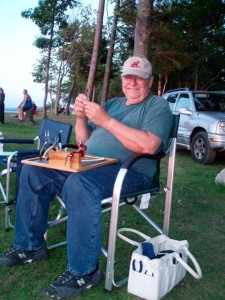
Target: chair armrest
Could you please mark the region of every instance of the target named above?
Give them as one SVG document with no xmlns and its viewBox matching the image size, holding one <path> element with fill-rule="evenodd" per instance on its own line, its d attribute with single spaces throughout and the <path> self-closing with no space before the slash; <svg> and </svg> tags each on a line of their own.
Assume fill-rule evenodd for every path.
<svg viewBox="0 0 225 300">
<path fill-rule="evenodd" d="M 0 143 L 7 144 L 11 144 L 13 143 L 18 144 L 34 144 L 35 140 L 33 139 L 2 139 L 1 138 Z"/>
<path fill-rule="evenodd" d="M 166 156 L 166 154 L 165 152 L 161 152 L 157 154 L 140 153 L 142 154 L 133 154 L 127 158 L 121 166 L 121 169 L 130 169 L 135 162 L 139 160 L 144 158 L 146 159 L 159 160 Z"/>
</svg>

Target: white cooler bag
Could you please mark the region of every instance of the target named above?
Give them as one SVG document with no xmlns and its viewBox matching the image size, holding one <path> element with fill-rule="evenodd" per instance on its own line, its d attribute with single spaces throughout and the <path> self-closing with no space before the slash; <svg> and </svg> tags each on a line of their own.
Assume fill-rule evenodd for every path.
<svg viewBox="0 0 225 300">
<path fill-rule="evenodd" d="M 138 247 L 132 254 L 130 265 L 128 283 L 128 292 L 148 300 L 156 300 L 160 299 L 164 296 L 177 284 L 186 276 L 186 269 L 195 279 L 200 279 L 202 275 L 200 267 L 196 260 L 188 249 L 188 243 L 186 240 L 180 241 L 174 240 L 169 238 L 163 234 L 152 238 L 134 229 L 128 228 L 122 228 L 118 230 L 118 236 L 127 242 Z M 145 241 L 151 243 L 153 246 L 155 256 L 162 251 L 169 250 L 169 253 L 159 258 L 150 259 L 142 254 L 142 244 L 125 237 L 122 233 L 127 231 L 136 233 L 145 239 Z M 195 272 L 187 263 L 189 257 L 197 270 Z"/>
</svg>

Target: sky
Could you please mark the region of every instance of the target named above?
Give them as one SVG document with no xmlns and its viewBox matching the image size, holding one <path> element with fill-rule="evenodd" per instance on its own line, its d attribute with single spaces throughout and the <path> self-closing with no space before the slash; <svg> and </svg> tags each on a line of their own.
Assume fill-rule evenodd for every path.
<svg viewBox="0 0 225 300">
<path fill-rule="evenodd" d="M 22 18 L 21 13 L 23 11 L 38 6 L 38 0 L 0 0 L 0 9 L 1 13 L 0 22 L 0 87 L 4 88 L 5 96 L 5 107 L 8 108 L 17 107 L 23 97 L 23 89 L 27 89 L 32 99 L 39 107 L 43 106 L 44 90 L 43 91 L 44 85 L 33 82 L 32 73 L 33 67 L 39 57 L 39 51 L 33 44 L 36 37 L 40 35 L 39 28 L 31 20 Z M 97 0 L 82 0 L 82 5 L 85 6 L 91 4 L 93 8 L 97 9 L 99 1 Z"/>
</svg>

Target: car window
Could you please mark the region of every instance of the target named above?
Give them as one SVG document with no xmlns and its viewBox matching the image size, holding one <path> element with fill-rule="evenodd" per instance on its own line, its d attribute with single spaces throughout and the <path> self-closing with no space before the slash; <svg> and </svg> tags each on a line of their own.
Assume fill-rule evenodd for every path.
<svg viewBox="0 0 225 300">
<path fill-rule="evenodd" d="M 179 111 L 182 108 L 186 108 L 190 110 L 191 110 L 191 102 L 190 98 L 188 94 L 183 93 L 181 94 L 180 94 L 178 99 L 177 102 L 175 109 L 175 111 Z"/>
<path fill-rule="evenodd" d="M 176 101 L 178 93 L 176 93 L 169 95 L 167 98 L 167 100 L 169 104 L 170 109 L 171 109 L 173 112 Z"/>
<path fill-rule="evenodd" d="M 221 94 L 200 93 L 194 93 L 194 100 L 197 112 L 198 111 L 225 111 L 225 95 Z"/>
</svg>

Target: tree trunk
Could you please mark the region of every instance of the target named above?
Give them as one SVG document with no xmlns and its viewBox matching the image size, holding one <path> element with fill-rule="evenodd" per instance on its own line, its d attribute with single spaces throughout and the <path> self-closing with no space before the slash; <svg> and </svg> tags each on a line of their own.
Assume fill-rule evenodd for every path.
<svg viewBox="0 0 225 300">
<path fill-rule="evenodd" d="M 168 74 L 167 71 L 165 75 L 164 78 L 165 76 L 165 81 L 163 86 L 162 95 L 165 93 L 167 84 L 168 82 Z"/>
<path fill-rule="evenodd" d="M 161 96 L 162 94 L 162 78 L 161 73 L 159 73 L 158 82 L 158 96 Z"/>
<path fill-rule="evenodd" d="M 54 25 L 54 19 L 51 26 L 50 35 L 50 40 L 48 48 L 48 55 L 46 64 L 46 68 L 45 85 L 44 93 L 43 108 L 43 118 L 46 118 L 46 105 L 48 94 L 48 90 L 49 74 L 50 64 L 51 54 L 52 46 Z"/>
<path fill-rule="evenodd" d="M 91 62 L 88 79 L 86 87 L 86 94 L 90 99 L 94 99 L 93 94 L 94 85 L 98 62 L 99 51 L 101 39 L 102 29 L 103 24 L 103 20 L 104 10 L 105 0 L 99 0 L 99 4 L 97 21 L 96 28 L 95 38 Z"/>
<path fill-rule="evenodd" d="M 199 77 L 198 73 L 198 69 L 197 67 L 195 74 L 194 88 L 196 90 L 198 90 Z"/>
<path fill-rule="evenodd" d="M 75 77 L 74 77 L 71 83 L 71 84 L 67 100 L 66 107 L 66 115 L 70 114 L 69 113 L 69 110 L 72 96 L 74 88 L 75 88 Z"/>
<path fill-rule="evenodd" d="M 138 16 L 136 21 L 135 32 L 135 41 L 133 55 L 148 57 L 148 53 L 149 49 L 148 45 L 149 45 L 150 22 L 150 17 L 151 9 L 153 4 L 153 0 L 139 0 L 138 3 Z"/>
<path fill-rule="evenodd" d="M 54 112 L 56 116 L 58 114 L 59 104 L 61 97 L 61 92 L 62 82 L 64 78 L 65 75 L 64 68 L 65 70 L 64 65 L 64 61 L 62 56 L 60 63 L 60 67 L 59 68 L 57 84 L 56 93 L 55 105 Z"/>
<path fill-rule="evenodd" d="M 65 53 L 64 44 L 61 49 L 60 61 L 60 65 L 58 71 L 57 89 L 56 92 L 55 107 L 54 112 L 57 116 L 59 109 L 59 105 L 61 97 L 61 92 L 62 84 L 63 80 L 67 73 L 67 63 L 65 59 Z"/>
<path fill-rule="evenodd" d="M 118 13 L 120 2 L 120 0 L 116 0 L 115 8 L 114 13 L 112 28 L 111 33 L 109 50 L 108 50 L 106 66 L 105 71 L 103 85 L 103 91 L 101 101 L 102 104 L 106 102 L 108 98 L 109 84 L 111 72 L 112 60 L 113 55 L 114 51 L 114 43 L 115 45 L 117 27 Z"/>
<path fill-rule="evenodd" d="M 58 114 L 59 104 L 61 96 L 61 90 L 63 78 L 65 76 L 60 76 L 60 77 L 57 84 L 56 97 L 55 101 L 54 114 L 56 115 Z"/>
</svg>

